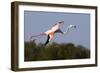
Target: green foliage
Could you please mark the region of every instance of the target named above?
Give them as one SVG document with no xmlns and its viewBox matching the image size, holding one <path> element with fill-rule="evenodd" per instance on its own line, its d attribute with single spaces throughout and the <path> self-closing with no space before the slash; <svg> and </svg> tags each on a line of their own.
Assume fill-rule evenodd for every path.
<svg viewBox="0 0 100 73">
<path fill-rule="evenodd" d="M 90 58 L 90 50 L 80 45 L 78 46 L 76 46 L 72 43 L 64 44 L 66 43 L 59 44 L 54 42 L 51 44 L 47 46 L 45 46 L 41 43 L 40 42 L 37 46 L 34 41 L 31 42 L 25 42 L 25 51 L 23 52 L 25 52 L 24 56 L 24 60 L 27 61 L 35 61 L 50 60 L 57 60 L 72 59 L 79 59 Z"/>
</svg>

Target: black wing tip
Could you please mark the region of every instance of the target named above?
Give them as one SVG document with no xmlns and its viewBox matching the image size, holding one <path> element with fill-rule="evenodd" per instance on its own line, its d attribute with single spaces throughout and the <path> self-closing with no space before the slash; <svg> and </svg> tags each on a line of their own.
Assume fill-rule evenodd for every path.
<svg viewBox="0 0 100 73">
<path fill-rule="evenodd" d="M 49 42 L 50 36 L 48 34 L 47 39 L 47 40 L 44 45 L 46 46 Z"/>
</svg>

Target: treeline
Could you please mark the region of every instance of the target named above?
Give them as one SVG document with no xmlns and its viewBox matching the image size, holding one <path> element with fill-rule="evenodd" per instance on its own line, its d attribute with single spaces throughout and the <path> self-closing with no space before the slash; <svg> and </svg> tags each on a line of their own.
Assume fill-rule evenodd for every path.
<svg viewBox="0 0 100 73">
<path fill-rule="evenodd" d="M 25 51 L 24 56 L 24 60 L 27 61 L 35 61 L 50 60 L 57 60 L 72 59 L 79 59 L 90 58 L 90 50 L 80 45 L 79 46 L 75 46 L 73 43 L 69 43 L 65 44 L 64 43 L 60 44 L 54 42 L 51 44 L 47 46 L 45 46 L 41 43 L 40 42 L 37 46 L 36 43 L 34 41 L 32 42 L 27 42 L 23 43 L 25 44 L 24 48 L 25 47 L 24 53 Z"/>
</svg>

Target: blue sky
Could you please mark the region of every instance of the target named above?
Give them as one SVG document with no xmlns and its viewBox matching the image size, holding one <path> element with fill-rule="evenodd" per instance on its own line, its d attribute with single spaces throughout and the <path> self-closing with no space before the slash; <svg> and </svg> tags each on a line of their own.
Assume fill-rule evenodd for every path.
<svg viewBox="0 0 100 73">
<path fill-rule="evenodd" d="M 62 31 L 66 30 L 67 26 L 71 24 L 78 26 L 76 27 L 78 28 L 72 31 L 72 32 L 67 35 L 64 35 L 56 34 L 53 41 L 59 43 L 73 43 L 77 45 L 83 45 L 85 47 L 90 48 L 90 16 L 89 14 L 81 13 L 69 13 L 65 12 L 67 13 L 57 12 L 47 12 L 31 11 L 25 11 L 24 14 L 24 35 L 25 41 L 29 41 L 30 36 L 40 34 L 38 33 L 44 32 L 51 28 L 56 22 L 61 21 L 63 20 L 64 22 L 64 24 L 61 29 Z M 47 37 L 45 36 L 43 37 L 39 37 L 38 40 L 44 43 L 46 41 Z"/>
</svg>

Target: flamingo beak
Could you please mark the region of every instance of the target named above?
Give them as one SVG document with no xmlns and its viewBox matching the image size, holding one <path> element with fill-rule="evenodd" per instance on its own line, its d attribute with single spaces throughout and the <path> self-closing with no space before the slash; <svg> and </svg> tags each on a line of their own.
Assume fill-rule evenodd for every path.
<svg viewBox="0 0 100 73">
<path fill-rule="evenodd" d="M 64 21 L 60 21 L 62 22 L 59 22 L 59 24 L 64 25 Z"/>
<path fill-rule="evenodd" d="M 62 24 L 65 22 L 63 21 L 58 22 L 61 24 Z"/>
<path fill-rule="evenodd" d="M 76 28 L 76 26 L 73 27 Z"/>
</svg>

